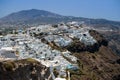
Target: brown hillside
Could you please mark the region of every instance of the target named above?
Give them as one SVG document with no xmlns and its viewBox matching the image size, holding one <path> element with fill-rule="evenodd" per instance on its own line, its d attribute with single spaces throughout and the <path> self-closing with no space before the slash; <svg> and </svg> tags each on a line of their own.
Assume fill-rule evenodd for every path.
<svg viewBox="0 0 120 80">
<path fill-rule="evenodd" d="M 120 57 L 112 52 L 111 49 L 108 48 L 104 46 L 101 46 L 98 52 L 93 53 L 87 52 L 75 53 L 74 55 L 79 59 L 78 63 L 80 68 L 80 72 L 82 72 L 82 74 L 80 75 L 75 74 L 71 74 L 71 76 L 72 80 L 119 80 L 120 78 L 120 63 L 118 61 L 120 58 Z"/>
</svg>

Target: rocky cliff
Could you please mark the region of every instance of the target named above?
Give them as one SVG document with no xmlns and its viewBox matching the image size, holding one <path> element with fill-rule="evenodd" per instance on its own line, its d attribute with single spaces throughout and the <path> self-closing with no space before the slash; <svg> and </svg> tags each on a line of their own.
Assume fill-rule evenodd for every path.
<svg viewBox="0 0 120 80">
<path fill-rule="evenodd" d="M 120 57 L 119 55 L 114 53 L 111 48 L 108 47 L 109 40 L 108 42 L 102 35 L 97 32 L 93 30 L 91 30 L 90 33 L 97 41 L 97 43 L 95 45 L 91 46 L 85 46 L 85 45 L 81 43 L 76 41 L 67 47 L 67 49 L 73 53 L 73 55 L 77 57 L 78 59 L 79 70 L 77 71 L 70 71 L 71 75 L 71 80 L 120 80 Z"/>
<path fill-rule="evenodd" d="M 49 68 L 46 67 L 42 65 L 42 64 L 35 60 L 30 58 L 26 59 L 13 61 L 8 61 L 0 62 L 0 80 L 43 80 L 48 79 L 46 80 L 51 80 L 49 69 Z"/>
<path fill-rule="evenodd" d="M 93 53 L 99 50 L 99 49 L 102 45 L 107 46 L 108 46 L 108 42 L 101 34 L 94 30 L 90 30 L 89 32 L 92 37 L 96 40 L 98 41 L 94 44 L 92 45 L 85 45 L 85 44 L 80 42 L 79 39 L 74 39 L 72 43 L 66 47 L 68 49 L 66 50 L 70 50 L 69 51 L 74 53 L 75 52 L 82 52 L 87 51 Z"/>
<path fill-rule="evenodd" d="M 112 52 L 112 50 L 107 47 L 103 46 L 101 46 L 99 50 L 100 51 L 98 51 L 94 53 L 93 53 L 86 51 L 87 52 L 74 53 L 74 54 L 78 59 L 78 63 L 80 70 L 79 68 L 79 72 L 74 72 L 76 73 L 72 72 L 71 75 L 71 80 L 119 80 L 120 78 L 120 57 L 116 54 Z"/>
</svg>

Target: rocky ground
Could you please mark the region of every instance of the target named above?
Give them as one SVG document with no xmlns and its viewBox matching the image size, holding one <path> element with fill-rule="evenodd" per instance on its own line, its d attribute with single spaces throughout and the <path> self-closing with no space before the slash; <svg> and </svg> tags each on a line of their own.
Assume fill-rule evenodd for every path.
<svg viewBox="0 0 120 80">
<path fill-rule="evenodd" d="M 28 59 L 18 60 L 12 61 L 8 61 L 0 62 L 0 80 L 46 80 L 44 79 L 48 80 L 51 80 L 50 71 L 49 73 L 49 68 L 46 67 L 37 61 L 33 59 L 29 58 Z"/>
</svg>

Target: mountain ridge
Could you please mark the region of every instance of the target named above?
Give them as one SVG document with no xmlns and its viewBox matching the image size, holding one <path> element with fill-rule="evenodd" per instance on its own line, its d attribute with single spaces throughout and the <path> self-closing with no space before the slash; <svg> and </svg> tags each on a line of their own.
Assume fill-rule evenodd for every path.
<svg viewBox="0 0 120 80">
<path fill-rule="evenodd" d="M 39 12 L 42 11 L 42 12 L 48 12 L 48 13 L 56 14 L 56 15 L 63 16 L 63 15 L 54 12 L 48 11 L 47 10 L 39 10 L 39 9 L 28 9 L 28 10 L 21 10 L 21 11 L 14 12 L 7 15 L 6 16 L 2 17 L 0 19 L 7 17 L 7 16 L 10 16 L 11 14 L 15 14 L 20 12 L 25 12 L 25 11 L 39 11 Z M 107 20 L 108 21 L 120 22 L 120 21 L 117 20 L 109 20 L 109 19 L 105 19 L 105 18 L 86 18 L 86 17 L 80 17 L 80 16 L 71 16 L 71 15 L 67 16 L 66 17 L 71 17 L 71 18 L 76 17 L 76 18 L 86 18 L 86 19 L 94 19 L 94 20 Z M 64 17 L 65 17 L 65 16 Z"/>
<path fill-rule="evenodd" d="M 24 26 L 28 25 L 26 26 L 30 26 L 33 25 L 31 26 L 42 24 L 54 24 L 62 22 L 77 21 L 79 22 L 84 21 L 85 24 L 90 25 L 96 27 L 96 26 L 99 27 L 104 26 L 102 27 L 107 26 L 109 28 L 120 29 L 120 22 L 118 21 L 113 21 L 105 19 L 97 19 L 87 18 L 81 17 L 67 16 L 61 15 L 54 13 L 53 13 L 49 11 L 35 9 L 32 9 L 28 10 L 24 10 L 12 13 L 2 18 L 0 18 L 0 27 L 16 27 L 16 26 L 20 27 Z"/>
</svg>

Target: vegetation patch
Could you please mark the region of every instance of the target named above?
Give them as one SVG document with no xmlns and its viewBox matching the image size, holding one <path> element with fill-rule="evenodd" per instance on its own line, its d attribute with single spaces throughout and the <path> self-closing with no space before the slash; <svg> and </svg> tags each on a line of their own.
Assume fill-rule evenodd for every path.
<svg viewBox="0 0 120 80">
<path fill-rule="evenodd" d="M 5 62 L 3 65 L 6 71 L 12 71 L 13 69 L 14 67 L 15 69 L 15 63 L 13 62 Z"/>
<path fill-rule="evenodd" d="M 34 62 L 32 63 L 36 62 L 36 60 L 31 58 L 27 58 L 26 61 L 30 62 Z"/>
</svg>

